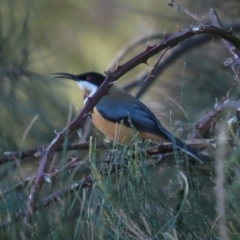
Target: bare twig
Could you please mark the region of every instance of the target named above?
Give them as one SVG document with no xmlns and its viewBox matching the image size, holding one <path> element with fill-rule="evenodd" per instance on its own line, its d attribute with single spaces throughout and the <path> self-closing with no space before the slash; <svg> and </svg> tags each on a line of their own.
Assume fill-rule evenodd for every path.
<svg viewBox="0 0 240 240">
<path fill-rule="evenodd" d="M 169 3 L 167 4 L 171 7 L 175 7 L 178 11 L 182 11 L 183 12 L 191 18 L 200 23 L 206 24 L 207 23 L 203 21 L 203 17 L 202 19 L 200 19 L 196 16 L 197 15 L 192 13 L 187 9 L 183 8 L 180 4 L 175 3 L 174 0 L 173 0 Z"/>
<path fill-rule="evenodd" d="M 154 66 L 150 72 L 146 80 L 144 81 L 148 81 L 152 76 L 153 78 L 153 73 L 156 68 L 161 60 L 168 50 L 167 47 L 162 54 L 160 56 L 156 62 Z"/>
</svg>

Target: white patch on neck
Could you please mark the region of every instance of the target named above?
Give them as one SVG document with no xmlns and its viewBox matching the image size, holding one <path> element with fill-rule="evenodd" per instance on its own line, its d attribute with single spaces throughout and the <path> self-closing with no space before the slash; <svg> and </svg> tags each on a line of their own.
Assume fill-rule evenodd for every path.
<svg viewBox="0 0 240 240">
<path fill-rule="evenodd" d="M 88 97 L 92 97 L 97 90 L 99 88 L 93 84 L 86 81 L 78 81 L 75 83 L 77 83 L 79 87 L 82 91 L 83 93 L 87 91 L 88 92 L 90 93 L 87 98 L 86 96 L 84 100 L 84 105 L 85 105 L 88 99 Z"/>
</svg>

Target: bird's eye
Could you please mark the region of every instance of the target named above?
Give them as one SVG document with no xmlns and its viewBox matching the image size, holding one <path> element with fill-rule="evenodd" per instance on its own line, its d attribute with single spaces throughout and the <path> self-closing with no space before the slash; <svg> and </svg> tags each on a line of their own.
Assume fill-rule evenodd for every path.
<svg viewBox="0 0 240 240">
<path fill-rule="evenodd" d="M 92 76 L 89 76 L 85 79 L 88 81 L 92 81 Z"/>
</svg>

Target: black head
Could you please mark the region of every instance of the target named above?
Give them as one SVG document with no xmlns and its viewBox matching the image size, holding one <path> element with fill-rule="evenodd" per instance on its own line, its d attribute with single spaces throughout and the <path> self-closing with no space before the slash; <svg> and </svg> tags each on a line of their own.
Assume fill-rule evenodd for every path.
<svg viewBox="0 0 240 240">
<path fill-rule="evenodd" d="M 104 81 L 106 77 L 103 75 L 99 73 L 95 72 L 87 72 L 85 73 L 76 75 L 67 73 L 55 73 L 53 77 L 55 78 L 59 78 L 70 79 L 75 81 L 79 83 L 82 82 L 87 82 L 96 86 L 97 87 L 99 87 Z"/>
<path fill-rule="evenodd" d="M 104 82 L 105 78 L 105 76 L 101 74 L 94 72 L 89 72 L 85 73 L 76 75 L 67 73 L 55 73 L 53 77 L 56 78 L 70 79 L 75 81 L 83 93 L 84 101 L 85 104 L 87 97 L 95 95 L 94 94 L 100 85 Z"/>
</svg>

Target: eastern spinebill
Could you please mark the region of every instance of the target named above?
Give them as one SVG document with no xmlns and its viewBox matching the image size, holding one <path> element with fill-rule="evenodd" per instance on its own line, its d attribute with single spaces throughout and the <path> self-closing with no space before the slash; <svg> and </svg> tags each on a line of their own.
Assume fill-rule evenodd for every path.
<svg viewBox="0 0 240 240">
<path fill-rule="evenodd" d="M 172 135 L 169 131 L 165 129 L 149 108 L 144 104 L 124 90 L 113 85 L 108 89 L 108 93 L 101 98 L 91 113 L 91 118 L 94 125 L 110 139 L 122 144 L 123 144 L 132 140 L 134 135 L 133 130 L 142 139 L 148 139 L 160 142 L 167 141 L 171 142 L 174 145 L 180 150 L 186 153 L 203 164 L 204 161 L 195 150 L 187 146 L 180 140 Z M 104 81 L 106 77 L 101 74 L 94 72 L 89 72 L 77 75 L 66 73 L 55 73 L 53 78 L 61 78 L 74 80 L 78 85 L 83 93 L 84 100 L 84 104 L 86 104 L 88 97 L 93 95 Z"/>
</svg>

